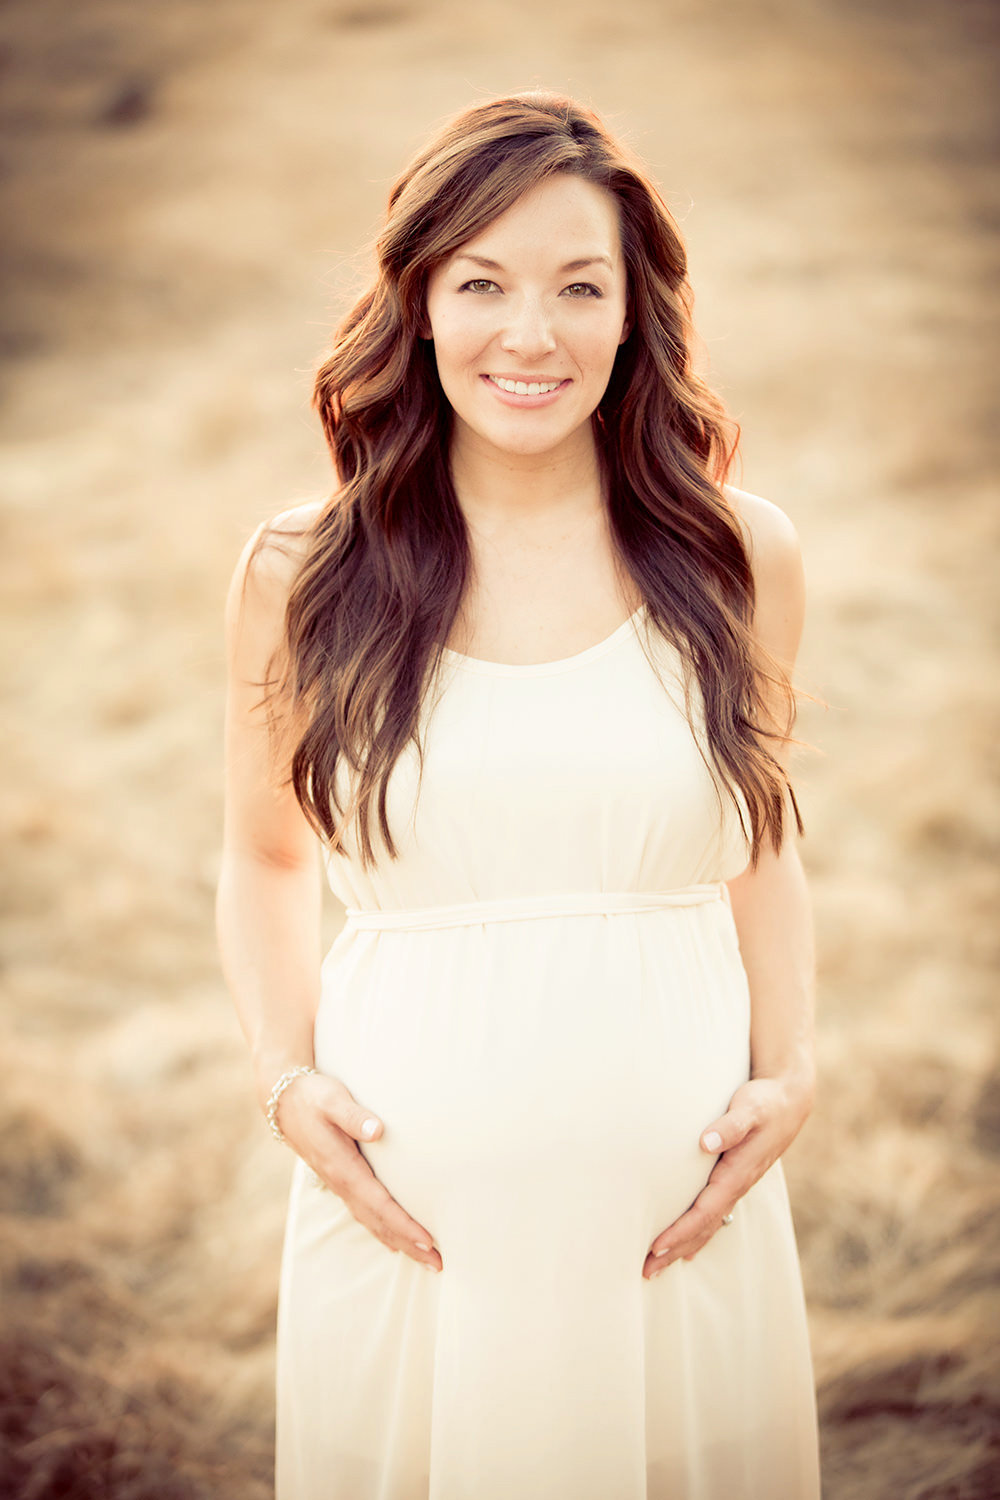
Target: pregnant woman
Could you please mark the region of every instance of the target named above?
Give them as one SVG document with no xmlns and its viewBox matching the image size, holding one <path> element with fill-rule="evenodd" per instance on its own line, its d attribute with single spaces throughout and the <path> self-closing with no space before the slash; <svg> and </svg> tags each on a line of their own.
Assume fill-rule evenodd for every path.
<svg viewBox="0 0 1000 1500">
<path fill-rule="evenodd" d="M 807 1118 L 813 1089 L 811 916 L 796 840 L 803 830 L 788 773 L 804 585 L 795 529 L 778 507 L 726 484 L 734 453 L 722 404 L 691 368 L 691 296 L 679 231 L 649 177 L 586 107 L 532 93 L 469 108 L 420 153 L 392 190 L 373 283 L 341 325 L 314 397 L 337 465 L 334 497 L 281 514 L 248 542 L 230 589 L 226 836 L 219 902 L 220 948 L 270 1126 L 296 1152 L 279 1291 L 277 1396 L 277 1500 L 816 1500 L 819 1492 L 814 1388 L 799 1264 L 780 1157 Z M 320 963 L 318 849 L 347 919 Z"/>
</svg>

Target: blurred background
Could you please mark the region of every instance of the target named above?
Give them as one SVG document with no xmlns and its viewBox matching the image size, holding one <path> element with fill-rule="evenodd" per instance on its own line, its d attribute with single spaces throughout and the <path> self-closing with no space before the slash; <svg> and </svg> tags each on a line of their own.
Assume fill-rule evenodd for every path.
<svg viewBox="0 0 1000 1500">
<path fill-rule="evenodd" d="M 998 190 L 995 85 L 1000 13 L 991 0 L 552 0 L 149 0 L 8 0 L 0 17 L 4 313 L 2 337 L 2 675 L 10 726 L 1 743 L 0 804 L 6 841 L 0 1043 L 0 1255 L 4 1285 L 0 1493 L 20 1499 L 265 1500 L 271 1489 L 274 1308 L 290 1157 L 272 1142 L 254 1104 L 246 1049 L 216 967 L 212 912 L 219 843 L 224 591 L 242 543 L 261 518 L 330 488 L 331 471 L 309 400 L 312 371 L 340 309 L 362 277 L 391 179 L 439 120 L 480 96 L 551 86 L 589 101 L 650 163 L 688 245 L 703 368 L 743 427 L 743 465 L 732 481 L 783 506 L 801 534 L 811 595 L 798 679 L 804 691 L 798 783 L 819 938 L 819 1102 L 786 1160 L 811 1315 L 828 1500 L 982 1500 L 1000 1493 L 1000 1379 L 996 1354 L 1000 1113 L 992 981 L 997 953 L 997 464 L 995 393 Z"/>
</svg>

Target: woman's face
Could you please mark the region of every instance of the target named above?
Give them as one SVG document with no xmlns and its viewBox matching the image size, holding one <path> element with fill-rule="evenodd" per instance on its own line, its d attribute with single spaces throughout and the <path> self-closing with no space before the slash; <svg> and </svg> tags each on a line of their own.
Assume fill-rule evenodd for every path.
<svg viewBox="0 0 1000 1500">
<path fill-rule="evenodd" d="M 461 247 L 430 276 L 427 292 L 427 314 L 441 386 L 455 413 L 455 438 L 506 455 L 543 456 L 590 435 L 589 421 L 608 384 L 618 347 L 627 335 L 627 292 L 616 201 L 609 192 L 572 173 L 557 173 L 530 190 L 493 223 Z"/>
</svg>

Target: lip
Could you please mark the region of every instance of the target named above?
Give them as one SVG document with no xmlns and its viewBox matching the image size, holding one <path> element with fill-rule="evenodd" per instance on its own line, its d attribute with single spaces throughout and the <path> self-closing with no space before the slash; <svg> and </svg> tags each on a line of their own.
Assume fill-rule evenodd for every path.
<svg viewBox="0 0 1000 1500">
<path fill-rule="evenodd" d="M 510 406 L 525 409 L 546 406 L 554 403 L 571 383 L 570 378 L 564 378 L 554 391 L 535 395 L 519 395 L 503 391 L 490 376 L 498 374 L 498 378 L 527 383 L 547 383 L 546 377 L 537 375 L 532 376 L 500 374 L 499 372 L 491 372 L 480 377 L 486 386 L 499 401 Z"/>
</svg>

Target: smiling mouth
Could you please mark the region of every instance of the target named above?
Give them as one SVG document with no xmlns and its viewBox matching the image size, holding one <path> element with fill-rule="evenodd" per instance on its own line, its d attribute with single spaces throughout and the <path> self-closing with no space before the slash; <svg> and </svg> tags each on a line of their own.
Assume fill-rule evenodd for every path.
<svg viewBox="0 0 1000 1500">
<path fill-rule="evenodd" d="M 487 380 L 509 394 L 533 396 L 548 394 L 556 390 L 566 382 L 562 380 L 525 382 L 512 380 L 490 374 L 486 376 Z"/>
</svg>

